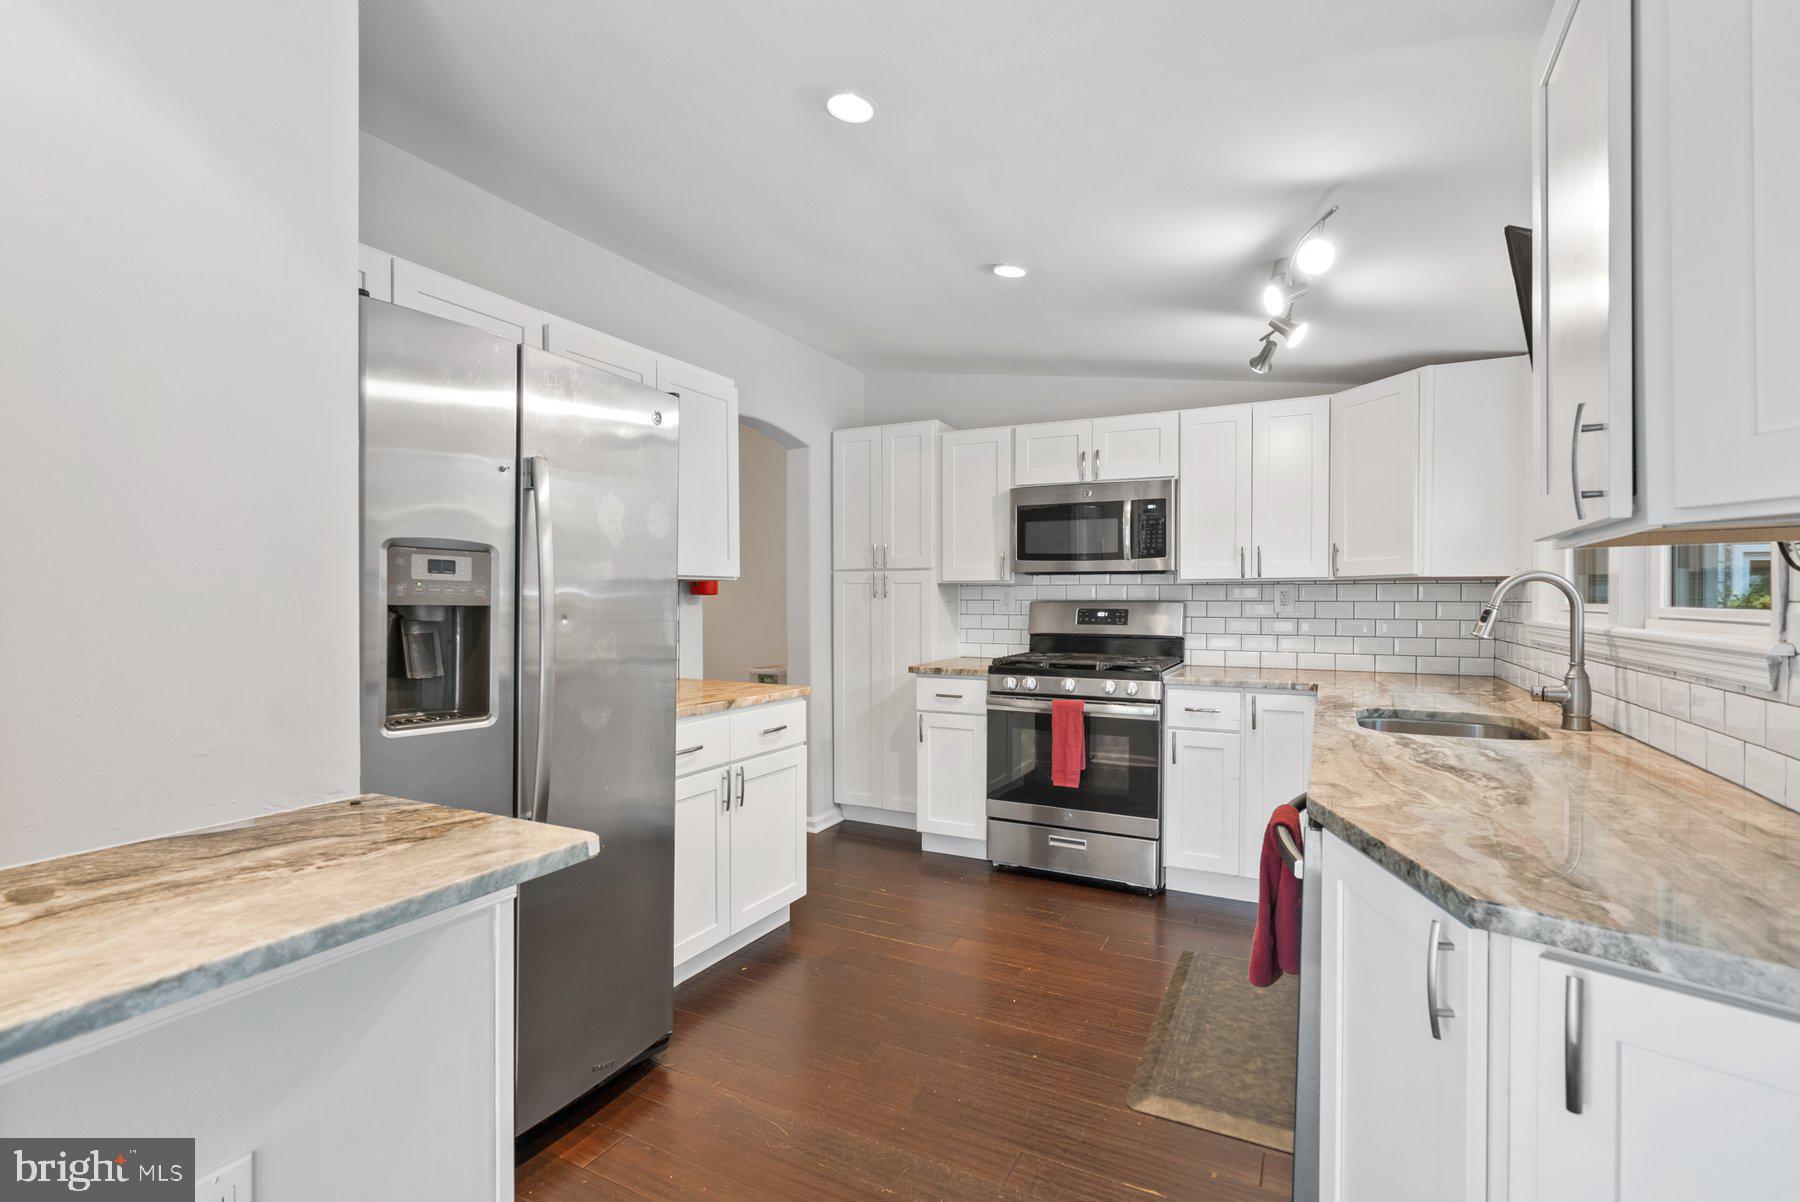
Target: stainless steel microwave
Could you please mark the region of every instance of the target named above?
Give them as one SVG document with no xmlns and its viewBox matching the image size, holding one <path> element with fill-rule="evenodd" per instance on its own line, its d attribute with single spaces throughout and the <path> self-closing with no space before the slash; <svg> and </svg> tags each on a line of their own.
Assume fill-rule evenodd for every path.
<svg viewBox="0 0 1800 1202">
<path fill-rule="evenodd" d="M 1175 513 L 1173 479 L 1018 487 L 1012 490 L 1012 555 L 1016 570 L 1025 573 L 1071 573 L 1164 572 L 1174 568 Z"/>
</svg>

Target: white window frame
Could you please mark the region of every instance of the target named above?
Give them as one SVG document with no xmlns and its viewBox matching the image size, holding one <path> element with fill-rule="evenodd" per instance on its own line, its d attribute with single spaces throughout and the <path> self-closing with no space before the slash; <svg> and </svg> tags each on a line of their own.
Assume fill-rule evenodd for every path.
<svg viewBox="0 0 1800 1202">
<path fill-rule="evenodd" d="M 1671 604 L 1673 546 L 1643 548 L 1646 574 L 1642 592 L 1645 598 L 1646 628 L 1766 642 L 1772 634 L 1771 610 L 1733 609 L 1675 606 Z M 1770 545 L 1771 571 L 1785 567 L 1774 547 Z"/>
<path fill-rule="evenodd" d="M 1614 608 L 1620 598 L 1620 579 L 1623 557 L 1619 548 L 1607 548 L 1608 603 L 1583 603 L 1584 627 L 1589 632 L 1607 629 L 1615 625 Z M 1566 629 L 1568 619 L 1566 614 L 1567 602 L 1560 590 L 1538 586 L 1535 590 L 1529 613 L 1531 623 L 1547 623 Z M 1574 549 L 1558 550 L 1546 544 L 1538 544 L 1537 566 L 1556 572 L 1575 582 Z"/>
</svg>

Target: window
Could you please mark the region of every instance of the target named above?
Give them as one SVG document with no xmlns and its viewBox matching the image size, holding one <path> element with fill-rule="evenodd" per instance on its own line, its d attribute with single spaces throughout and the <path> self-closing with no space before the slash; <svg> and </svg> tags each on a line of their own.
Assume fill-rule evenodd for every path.
<svg viewBox="0 0 1800 1202">
<path fill-rule="evenodd" d="M 1581 595 L 1587 608 L 1606 608 L 1609 604 L 1611 583 L 1607 550 L 1603 548 L 1582 548 L 1572 551 L 1571 578 Z"/>
<path fill-rule="evenodd" d="M 1650 625 L 1732 636 L 1759 637 L 1766 632 L 1770 618 L 1773 550 L 1770 543 L 1708 543 L 1657 548 L 1649 555 L 1649 613 Z"/>
</svg>

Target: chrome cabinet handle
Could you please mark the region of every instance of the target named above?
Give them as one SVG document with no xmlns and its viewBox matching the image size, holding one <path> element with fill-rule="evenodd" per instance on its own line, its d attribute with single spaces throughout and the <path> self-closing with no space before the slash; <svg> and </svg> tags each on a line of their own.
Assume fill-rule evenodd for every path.
<svg viewBox="0 0 1800 1202">
<path fill-rule="evenodd" d="M 1338 575 L 1339 571 L 1339 566 L 1340 548 L 1338 543 L 1334 542 L 1331 545 L 1330 574 L 1334 577 Z"/>
<path fill-rule="evenodd" d="M 878 552 L 878 544 L 872 541 L 869 545 L 869 556 L 871 569 L 879 569 Z"/>
<path fill-rule="evenodd" d="M 1094 478 L 1097 479 L 1101 464 L 1101 449 L 1096 447 L 1093 454 Z"/>
<path fill-rule="evenodd" d="M 1002 550 L 999 557 L 1000 563 L 999 578 L 1004 579 L 1008 573 L 1007 567 L 1008 559 L 1008 554 Z"/>
<path fill-rule="evenodd" d="M 1255 560 L 1256 576 L 1260 579 L 1263 575 L 1263 550 L 1260 544 L 1256 546 Z"/>
<path fill-rule="evenodd" d="M 554 554 L 549 465 L 546 456 L 533 456 L 526 458 L 523 486 L 531 502 L 535 536 L 534 544 L 538 569 L 538 652 L 537 727 L 528 789 L 521 780 L 520 800 L 526 804 L 525 820 L 546 821 L 549 784 L 547 768 L 551 742 L 554 687 L 555 607 Z"/>
<path fill-rule="evenodd" d="M 918 740 L 920 744 L 924 744 L 924 730 L 923 715 L 918 715 Z"/>
<path fill-rule="evenodd" d="M 1565 1021 L 1564 1042 L 1565 1106 L 1567 1113 L 1579 1115 L 1583 1112 L 1582 1079 L 1581 1073 L 1583 1008 L 1583 979 L 1572 974 L 1565 977 L 1564 1017 Z"/>
<path fill-rule="evenodd" d="M 742 809 L 745 803 L 746 787 L 746 779 L 745 768 L 740 766 L 737 770 L 738 778 L 738 807 Z"/>
<path fill-rule="evenodd" d="M 1183 709 L 1189 713 L 1195 713 L 1218 714 L 1220 710 L 1215 708 L 1187 706 Z"/>
<path fill-rule="evenodd" d="M 676 753 L 677 757 L 695 753 L 704 749 L 704 744 L 700 744 L 684 748 L 678 749 Z"/>
<path fill-rule="evenodd" d="M 1253 692 L 1250 697 L 1251 704 L 1250 708 L 1251 728 L 1253 730 L 1257 729 L 1258 721 L 1258 698 Z"/>
<path fill-rule="evenodd" d="M 1171 732 L 1170 739 L 1171 765 L 1178 765 L 1178 736 L 1175 732 Z"/>
<path fill-rule="evenodd" d="M 765 729 L 760 733 L 764 737 L 772 735 L 788 729 L 788 724 L 782 724 L 769 728 Z"/>
<path fill-rule="evenodd" d="M 1442 938 L 1441 921 L 1433 918 L 1429 926 L 1426 971 L 1426 998 L 1430 1032 L 1434 1041 L 1443 1039 L 1439 1020 L 1456 1017 L 1453 1010 L 1439 1005 L 1440 975 L 1440 951 L 1454 951 L 1454 944 Z"/>
<path fill-rule="evenodd" d="M 1087 478 L 1086 469 L 1087 452 L 1084 450 L 1078 451 L 1078 479 L 1084 480 Z"/>
<path fill-rule="evenodd" d="M 952 700 L 959 701 L 963 700 L 962 695 L 957 693 L 940 693 L 933 694 L 938 699 Z"/>
<path fill-rule="evenodd" d="M 1578 481 L 1579 439 L 1582 434 L 1606 431 L 1608 423 L 1582 423 L 1581 418 L 1587 402 L 1578 402 L 1574 411 L 1570 450 L 1570 483 L 1577 521 L 1585 519 L 1583 500 L 1603 498 L 1607 490 L 1601 489 L 1582 490 Z"/>
<path fill-rule="evenodd" d="M 728 766 L 724 771 L 722 779 L 723 812 L 729 813 L 732 803 L 731 770 Z"/>
<path fill-rule="evenodd" d="M 1246 578 L 1246 548 L 1240 544 L 1239 553 L 1240 579 Z"/>
</svg>

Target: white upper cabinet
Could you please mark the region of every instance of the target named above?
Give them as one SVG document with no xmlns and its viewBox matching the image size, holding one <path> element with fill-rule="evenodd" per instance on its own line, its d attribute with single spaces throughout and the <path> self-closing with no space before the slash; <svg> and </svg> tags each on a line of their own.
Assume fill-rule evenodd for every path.
<svg viewBox="0 0 1800 1202">
<path fill-rule="evenodd" d="M 1017 427 L 1014 434 L 1015 485 L 1030 485 L 1075 483 L 1090 479 L 1093 429 L 1091 420 L 1042 423 Z"/>
<path fill-rule="evenodd" d="M 1397 377 L 1356 388 L 1332 397 L 1331 432 L 1331 491 L 1332 573 L 1341 576 L 1380 576 L 1413 574 L 1419 567 L 1420 375 L 1412 371 Z"/>
<path fill-rule="evenodd" d="M 739 428 L 737 388 L 728 380 L 697 368 L 659 359 L 655 386 L 679 399 L 679 461 L 678 576 L 693 579 L 736 579 L 740 573 L 739 503 Z"/>
<path fill-rule="evenodd" d="M 1179 471 L 1179 413 L 1168 413 L 1043 423 L 1017 427 L 1014 433 L 1015 462 L 1014 481 L 1017 486 L 1174 477 Z"/>
<path fill-rule="evenodd" d="M 658 388 L 658 356 L 653 352 L 570 321 L 546 314 L 544 318 L 544 349 L 583 362 L 637 383 Z"/>
<path fill-rule="evenodd" d="M 1252 531 L 1249 576 L 1279 579 L 1323 578 L 1329 574 L 1329 531 L 1330 397 L 1322 396 L 1253 404 Z"/>
<path fill-rule="evenodd" d="M 1253 405 L 1237 404 L 1188 411 L 1181 415 L 1180 446 L 1180 481 L 1178 485 L 1178 577 L 1185 580 L 1239 579 L 1249 575 L 1249 555 L 1253 537 L 1252 519 Z"/>
<path fill-rule="evenodd" d="M 1800 314 L 1800 296 L 1784 284 L 1800 266 L 1800 231 L 1785 211 L 1800 180 L 1800 77 L 1790 67 L 1800 54 L 1800 6 L 1761 1 L 1557 0 L 1540 52 L 1536 74 L 1534 300 L 1534 453 L 1530 469 L 1532 534 L 1577 544 L 1678 527 L 1793 526 L 1800 513 L 1800 400 L 1780 356 Z"/>
<path fill-rule="evenodd" d="M 867 427 L 833 432 L 833 567 L 837 570 L 935 570 L 937 566 L 939 437 L 946 428 L 936 420 L 883 427 Z"/>
<path fill-rule="evenodd" d="M 1173 478 L 1180 472 L 1179 441 L 1179 414 L 1174 412 L 1094 419 L 1092 423 L 1092 479 L 1103 481 Z"/>
<path fill-rule="evenodd" d="M 372 299 L 391 302 L 393 298 L 393 256 L 364 245 L 359 245 L 357 289 L 367 292 Z"/>
<path fill-rule="evenodd" d="M 541 345 L 543 317 L 537 309 L 402 259 L 395 259 L 393 269 L 393 302 L 402 306 L 429 313 L 481 329 L 499 337 L 536 346 Z"/>
<path fill-rule="evenodd" d="M 1010 580 L 1009 547 L 1013 461 L 1012 428 L 1004 428 L 946 432 L 941 437 L 940 581 L 945 582 L 992 583 Z"/>
<path fill-rule="evenodd" d="M 1517 505 L 1502 503 L 1525 473 L 1529 369 L 1524 356 L 1426 367 L 1335 395 L 1331 424 L 1331 478 L 1332 572 L 1337 577 L 1440 576 L 1503 576 L 1529 565 L 1529 537 Z"/>
</svg>

